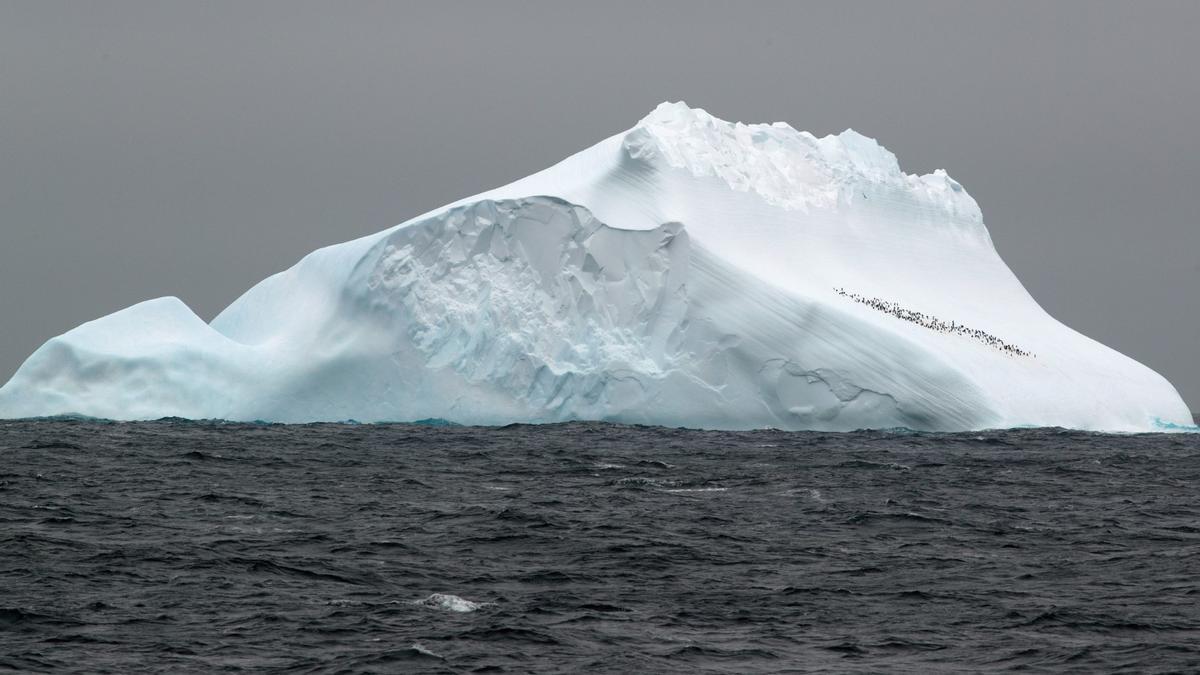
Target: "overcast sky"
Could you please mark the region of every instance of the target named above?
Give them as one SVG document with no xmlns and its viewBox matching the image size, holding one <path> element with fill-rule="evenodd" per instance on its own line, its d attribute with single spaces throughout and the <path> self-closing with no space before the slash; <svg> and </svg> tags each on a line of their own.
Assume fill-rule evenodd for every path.
<svg viewBox="0 0 1200 675">
<path fill-rule="evenodd" d="M 0 1 L 0 382 L 48 337 L 147 298 L 176 294 L 208 319 L 255 282 L 290 265 L 314 248 L 371 233 L 448 202 L 530 174 L 633 124 L 662 100 L 683 100 L 730 121 L 783 121 L 821 135 L 851 127 L 886 144 L 909 173 L 945 168 L 979 201 L 997 249 L 1037 300 L 1056 318 L 1164 373 L 1195 409 L 1200 408 L 1200 258 L 1200 39 L 1200 2 L 749 2 L 294 2 L 72 2 Z"/>
</svg>

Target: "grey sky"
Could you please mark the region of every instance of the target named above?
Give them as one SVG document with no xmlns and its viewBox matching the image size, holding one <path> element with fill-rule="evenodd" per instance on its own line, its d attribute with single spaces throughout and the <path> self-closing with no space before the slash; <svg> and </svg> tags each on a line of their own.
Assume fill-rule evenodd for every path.
<svg viewBox="0 0 1200 675">
<path fill-rule="evenodd" d="M 382 229 L 446 202 L 523 177 L 634 123 L 662 100 L 684 100 L 727 120 L 787 122 L 820 135 L 852 127 L 888 146 L 909 172 L 945 168 L 976 197 L 1000 253 L 1040 303 L 1058 319 L 1166 374 L 1194 409 L 1200 408 L 1200 258 L 1200 75 L 1200 3 L 1063 1 L 1051 3 L 899 2 L 860 3 L 550 2 L 309 3 L 305 2 L 7 2 L 0 3 L 0 382 L 47 338 L 143 299 L 175 294 L 209 319 L 251 285 L 314 249 Z"/>
</svg>

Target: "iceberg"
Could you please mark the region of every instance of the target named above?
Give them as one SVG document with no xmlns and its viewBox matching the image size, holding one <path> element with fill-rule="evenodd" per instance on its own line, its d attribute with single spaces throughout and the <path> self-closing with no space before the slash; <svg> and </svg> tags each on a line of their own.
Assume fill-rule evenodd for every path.
<svg viewBox="0 0 1200 675">
<path fill-rule="evenodd" d="M 1039 306 L 997 254 L 976 201 L 943 170 L 920 176 L 903 173 L 891 151 L 851 130 L 821 138 L 783 124 L 733 124 L 682 103 L 663 103 L 633 127 L 532 176 L 438 209 L 374 235 L 314 251 L 291 268 L 261 281 L 207 324 L 176 298 L 152 299 L 78 327 L 43 344 L 0 390 L 0 418 L 74 414 L 124 420 L 166 417 L 284 422 L 446 420 L 466 424 L 587 420 L 724 429 L 762 428 L 837 430 L 904 427 L 923 431 L 1043 426 L 1112 431 L 1144 431 L 1193 422 L 1174 386 L 1149 368 L 1057 322 Z"/>
</svg>

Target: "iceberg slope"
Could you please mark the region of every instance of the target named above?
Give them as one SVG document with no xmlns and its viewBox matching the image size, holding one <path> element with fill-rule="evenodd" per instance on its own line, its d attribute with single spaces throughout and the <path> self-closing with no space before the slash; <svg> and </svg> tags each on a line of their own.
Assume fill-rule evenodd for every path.
<svg viewBox="0 0 1200 675">
<path fill-rule="evenodd" d="M 489 424 L 587 419 L 718 428 L 848 429 L 882 427 L 950 430 L 1023 425 L 1048 425 L 1107 430 L 1147 430 L 1160 421 L 1188 425 L 1191 416 L 1171 384 L 1144 366 L 1061 325 L 1039 307 L 996 254 L 975 201 L 944 172 L 907 176 L 885 148 L 852 131 L 821 139 L 784 125 L 733 125 L 681 104 L 663 104 L 633 128 L 517 183 L 452 204 L 375 235 L 315 251 L 292 268 L 258 283 L 207 326 L 175 298 L 146 302 L 74 329 L 39 348 L 0 392 L 0 418 L 76 413 L 121 420 L 166 416 L 282 421 L 442 419 Z"/>
</svg>

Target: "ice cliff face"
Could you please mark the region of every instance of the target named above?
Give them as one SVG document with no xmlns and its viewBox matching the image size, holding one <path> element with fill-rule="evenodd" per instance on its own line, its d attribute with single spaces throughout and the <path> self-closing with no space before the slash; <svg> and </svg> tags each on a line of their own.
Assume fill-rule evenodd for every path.
<svg viewBox="0 0 1200 675">
<path fill-rule="evenodd" d="M 76 413 L 124 420 L 170 416 L 299 422 L 323 420 L 398 421 L 439 418 L 470 424 L 588 419 L 719 428 L 857 429 L 871 426 L 950 430 L 1035 424 L 1110 430 L 1153 430 L 1159 422 L 1187 425 L 1191 416 L 1171 385 L 1147 368 L 1055 322 L 1034 302 L 996 254 L 975 201 L 943 171 L 917 177 L 901 172 L 894 154 L 853 131 L 820 139 L 785 125 L 734 125 L 682 104 L 662 104 L 636 126 L 533 176 L 437 210 L 373 236 L 316 251 L 286 271 L 262 281 L 207 324 L 173 298 L 149 301 L 81 326 L 45 343 L 0 391 L 0 417 Z"/>
</svg>

